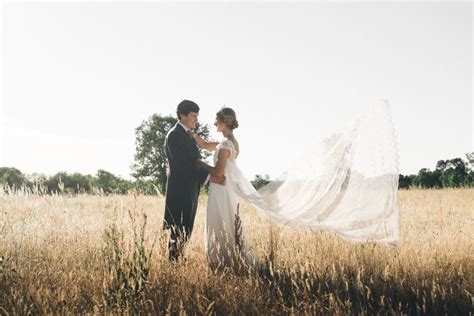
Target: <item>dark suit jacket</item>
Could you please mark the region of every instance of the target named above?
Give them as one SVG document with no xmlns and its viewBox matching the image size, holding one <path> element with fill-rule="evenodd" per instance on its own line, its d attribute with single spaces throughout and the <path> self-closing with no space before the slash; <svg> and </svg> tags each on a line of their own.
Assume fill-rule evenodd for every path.
<svg viewBox="0 0 474 316">
<path fill-rule="evenodd" d="M 195 161 L 200 158 L 198 148 L 194 140 L 178 122 L 167 134 L 165 142 L 165 150 L 168 161 L 168 170 L 166 192 L 166 198 L 164 224 L 164 228 L 169 228 L 172 224 L 183 226 L 190 232 L 192 229 L 197 208 L 197 204 L 200 188 L 207 176 L 208 172 L 195 166 Z"/>
</svg>

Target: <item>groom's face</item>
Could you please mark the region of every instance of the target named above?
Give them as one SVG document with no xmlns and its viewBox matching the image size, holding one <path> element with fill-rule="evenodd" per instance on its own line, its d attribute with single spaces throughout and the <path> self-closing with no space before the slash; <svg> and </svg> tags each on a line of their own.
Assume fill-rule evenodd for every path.
<svg viewBox="0 0 474 316">
<path fill-rule="evenodd" d="M 181 119 L 180 120 L 184 125 L 190 129 L 194 130 L 198 121 L 198 117 L 199 113 L 197 112 L 190 112 L 187 116 L 183 115 L 181 115 Z"/>
</svg>

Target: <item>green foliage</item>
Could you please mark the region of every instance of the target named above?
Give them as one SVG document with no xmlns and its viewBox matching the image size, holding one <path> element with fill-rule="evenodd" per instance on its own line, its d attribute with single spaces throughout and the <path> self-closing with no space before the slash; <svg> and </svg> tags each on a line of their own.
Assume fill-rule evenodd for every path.
<svg viewBox="0 0 474 316">
<path fill-rule="evenodd" d="M 164 194 L 166 189 L 167 169 L 167 162 L 164 145 L 166 136 L 169 130 L 177 123 L 177 119 L 172 116 L 162 116 L 158 114 L 154 114 L 149 118 L 141 123 L 136 129 L 136 146 L 135 161 L 132 167 L 134 171 L 132 175 L 138 180 L 143 181 L 150 181 L 155 184 L 160 192 Z M 200 125 L 199 122 L 196 126 L 196 133 L 206 140 L 209 138 L 209 131 L 207 125 Z M 210 154 L 206 151 L 200 150 L 201 159 L 206 159 Z"/>
<path fill-rule="evenodd" d="M 94 183 L 95 187 L 96 187 L 103 192 L 107 194 L 113 193 L 124 194 L 128 192 L 132 187 L 131 182 L 123 179 L 107 171 L 100 169 L 102 170 L 98 170 Z"/>
<path fill-rule="evenodd" d="M 474 187 L 474 171 L 470 171 L 468 175 L 464 178 L 464 184 L 462 184 L 466 187 Z"/>
<path fill-rule="evenodd" d="M 44 181 L 44 185 L 47 189 L 47 192 L 52 193 L 58 192 L 59 193 L 66 193 L 70 194 L 87 193 L 91 192 L 93 177 L 89 175 L 83 175 L 79 173 L 69 174 L 65 172 L 59 172 Z"/>
<path fill-rule="evenodd" d="M 157 192 L 159 192 L 158 188 L 155 186 L 151 180 L 142 180 L 138 179 L 131 183 L 131 190 L 142 194 L 149 195 L 157 194 Z"/>
<path fill-rule="evenodd" d="M 442 173 L 438 170 L 432 171 L 426 168 L 422 168 L 419 172 L 417 176 L 413 179 L 413 185 L 418 187 L 429 188 L 440 188 L 442 187 L 442 183 L 440 178 L 441 174 Z"/>
<path fill-rule="evenodd" d="M 164 193 L 166 182 L 166 159 L 163 146 L 158 146 L 157 139 L 150 136 L 152 129 L 141 126 L 139 134 L 146 139 L 149 144 L 155 144 L 153 148 L 145 148 L 145 142 L 137 140 L 137 155 L 143 158 L 144 164 L 139 164 L 139 158 L 135 164 L 135 181 L 126 180 L 105 170 L 99 170 L 95 176 L 77 173 L 69 174 L 65 172 L 59 172 L 49 177 L 40 174 L 24 175 L 20 170 L 10 167 L 0 167 L 0 189 L 3 185 L 5 191 L 26 188 L 35 194 L 51 194 L 55 193 L 70 194 L 126 194 L 130 192 L 137 192 L 148 195 Z M 399 189 L 407 189 L 412 187 L 427 188 L 441 188 L 474 187 L 474 152 L 466 153 L 466 160 L 459 158 L 438 161 L 434 170 L 423 168 L 415 175 L 399 175 Z M 163 140 L 167 133 L 166 128 L 172 127 L 177 120 L 169 116 L 151 119 L 153 130 L 161 130 L 158 134 Z M 251 182 L 258 191 L 271 181 L 268 175 L 261 175 L 257 174 Z M 200 135 L 207 139 L 210 133 L 205 125 L 199 129 Z M 158 170 L 153 174 L 145 175 L 146 172 L 150 172 L 153 163 L 159 165 L 152 170 Z M 208 187 L 202 187 L 202 193 L 208 193 Z M 153 152 L 158 152 L 158 157 L 154 157 Z M 203 151 L 202 157 L 206 157 Z"/>
<path fill-rule="evenodd" d="M 91 184 L 92 178 L 89 174 L 85 176 L 79 173 L 69 174 L 65 172 L 58 172 L 53 176 L 46 180 L 45 184 L 48 189 L 49 193 L 57 192 L 64 193 L 87 193 L 91 191 Z"/>
<path fill-rule="evenodd" d="M 474 152 L 471 152 L 466 154 L 466 158 L 468 163 L 468 166 L 470 170 L 474 171 Z"/>
<path fill-rule="evenodd" d="M 262 176 L 262 175 L 257 174 L 256 176 L 255 174 L 255 179 L 251 181 L 252 185 L 254 186 L 256 190 L 258 190 L 270 182 L 270 178 L 269 175 Z"/>
<path fill-rule="evenodd" d="M 407 189 L 412 185 L 413 181 L 414 180 L 416 176 L 414 175 L 409 175 L 405 176 L 401 174 L 399 176 L 399 188 L 403 189 Z"/>
<path fill-rule="evenodd" d="M 442 183 L 443 187 L 459 187 L 464 185 L 464 180 L 468 174 L 468 165 L 463 160 L 459 158 L 447 160 L 445 161 L 441 160 L 437 162 L 436 170 L 439 170 L 441 173 L 440 179 Z"/>
<path fill-rule="evenodd" d="M 423 188 L 446 188 L 469 187 L 474 187 L 474 152 L 466 153 L 466 160 L 459 158 L 444 160 L 439 160 L 434 171 L 426 168 L 421 169 L 416 176 L 414 175 L 407 175 L 409 176 L 400 175 L 399 180 L 399 188 L 408 188 L 413 186 Z"/>
<path fill-rule="evenodd" d="M 1 167 L 0 170 L 0 184 L 5 185 L 7 185 L 12 188 L 19 188 L 25 185 L 28 185 L 28 181 L 22 173 L 21 171 L 15 168 L 7 167 Z"/>
<path fill-rule="evenodd" d="M 59 172 L 54 175 L 49 177 L 39 174 L 34 174 L 30 176 L 31 180 L 23 183 L 35 193 L 40 194 L 48 193 L 49 194 L 59 193 L 64 194 L 78 194 L 109 193 L 126 194 L 130 190 L 134 189 L 141 192 L 141 188 L 139 184 L 135 184 L 130 181 L 122 179 L 105 170 L 99 170 L 97 176 L 87 175 L 83 175 L 79 173 L 68 174 L 67 172 Z"/>
<path fill-rule="evenodd" d="M 126 194 L 130 192 L 135 192 L 148 195 L 157 194 L 157 188 L 150 180 L 143 180 L 129 181 L 104 170 L 99 170 L 95 176 L 89 175 L 83 175 L 79 173 L 68 174 L 67 172 L 59 172 L 49 177 L 45 175 L 35 173 L 28 176 L 23 175 L 18 169 L 4 167 L 0 169 L 0 190 L 3 185 L 5 191 L 15 191 L 21 189 L 26 188 L 31 192 L 37 194 Z"/>
</svg>

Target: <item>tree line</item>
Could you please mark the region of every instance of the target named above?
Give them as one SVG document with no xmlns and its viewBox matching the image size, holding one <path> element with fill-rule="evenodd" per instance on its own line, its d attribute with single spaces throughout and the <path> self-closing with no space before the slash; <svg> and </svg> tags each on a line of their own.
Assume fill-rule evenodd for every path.
<svg viewBox="0 0 474 316">
<path fill-rule="evenodd" d="M 125 194 L 132 191 L 136 191 L 145 194 L 164 194 L 166 189 L 167 165 L 164 146 L 165 138 L 168 132 L 177 122 L 176 117 L 170 115 L 164 116 L 157 114 L 153 114 L 135 129 L 136 149 L 132 166 L 132 172 L 133 180 L 126 180 L 105 170 L 100 170 L 94 175 L 85 175 L 78 173 L 59 172 L 52 176 L 48 176 L 36 174 L 26 175 L 16 168 L 10 167 L 0 167 L 0 184 L 5 190 L 12 189 L 26 188 L 34 192 L 48 194 L 57 193 L 78 194 L 82 193 L 93 194 Z M 440 188 L 463 187 L 474 187 L 474 152 L 466 154 L 466 160 L 459 158 L 438 161 L 435 170 L 424 168 L 415 175 L 399 175 L 399 188 L 403 189 L 412 188 Z M 269 175 L 255 175 L 252 183 L 257 190 L 271 181 Z M 209 126 L 197 124 L 196 131 L 202 138 L 209 140 Z M 201 159 L 205 159 L 210 156 L 209 152 L 200 150 Z"/>
<path fill-rule="evenodd" d="M 470 187 L 474 187 L 474 152 L 466 153 L 466 159 L 456 158 L 438 161 L 434 170 L 423 168 L 419 170 L 418 174 L 414 175 L 399 175 L 399 188 L 405 189 L 412 188 L 449 188 Z"/>
<path fill-rule="evenodd" d="M 38 174 L 28 175 L 13 167 L 0 167 L 0 184 L 6 189 L 14 189 L 26 188 L 33 192 L 45 194 L 63 193 L 68 194 L 126 194 L 132 191 L 136 191 L 146 195 L 156 194 L 161 191 L 157 184 L 152 180 L 137 179 L 133 180 L 127 180 L 104 170 L 100 170 L 94 175 L 85 175 L 78 173 L 59 172 L 51 176 L 47 176 Z M 459 158 L 438 161 L 434 170 L 423 168 L 415 175 L 399 175 L 399 189 L 422 188 L 445 188 L 474 187 L 474 152 L 466 154 L 467 160 Z M 272 179 L 267 175 L 256 175 L 251 182 L 257 190 L 269 183 Z"/>
<path fill-rule="evenodd" d="M 167 132 L 176 124 L 177 119 L 171 115 L 165 116 L 154 114 L 148 119 L 143 121 L 141 125 L 136 129 L 136 150 L 133 176 L 142 181 L 151 181 L 156 184 L 160 192 L 164 194 L 166 182 L 166 159 L 163 145 Z M 416 175 L 399 175 L 399 188 L 403 189 L 416 187 L 419 188 L 440 188 L 463 187 L 474 187 L 474 152 L 466 154 L 467 161 L 459 158 L 438 161 L 435 171 L 425 168 L 421 169 Z M 252 183 L 257 190 L 271 181 L 268 175 L 256 175 Z M 209 135 L 209 130 L 207 125 L 198 125 L 196 130 L 201 137 L 207 140 Z M 201 158 L 206 158 L 210 155 L 205 151 L 200 151 Z"/>
<path fill-rule="evenodd" d="M 146 194 L 152 194 L 156 193 L 153 183 L 136 180 L 133 181 L 124 179 L 105 170 L 98 170 L 95 175 L 84 175 L 80 173 L 75 173 L 59 172 L 51 176 L 39 174 L 26 175 L 16 168 L 10 167 L 0 167 L 0 184 L 4 190 L 17 190 L 26 189 L 32 192 L 43 194 L 53 194 L 57 193 L 72 194 L 126 194 L 132 191 L 137 191 Z"/>
</svg>

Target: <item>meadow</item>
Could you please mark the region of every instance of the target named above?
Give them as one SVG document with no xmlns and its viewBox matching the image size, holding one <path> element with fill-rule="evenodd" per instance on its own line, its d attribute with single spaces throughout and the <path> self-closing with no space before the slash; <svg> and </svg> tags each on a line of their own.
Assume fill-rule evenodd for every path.
<svg viewBox="0 0 474 316">
<path fill-rule="evenodd" d="M 275 226 L 262 218 L 246 203 L 240 207 L 244 231 L 255 253 L 268 269 L 262 274 L 249 269 L 214 271 L 209 267 L 204 254 L 203 238 L 206 197 L 201 195 L 196 224 L 183 261 L 171 264 L 167 258 L 167 234 L 161 229 L 165 201 L 159 196 L 127 195 L 98 196 L 94 195 L 65 196 L 61 195 L 38 195 L 21 192 L 0 194 L 0 314 L 64 314 L 68 313 L 185 314 L 408 314 L 468 315 L 473 313 L 474 277 L 474 189 L 445 189 L 441 190 L 400 190 L 399 196 L 401 215 L 401 241 L 396 247 L 373 244 L 352 244 L 329 232 L 292 230 Z"/>
</svg>

